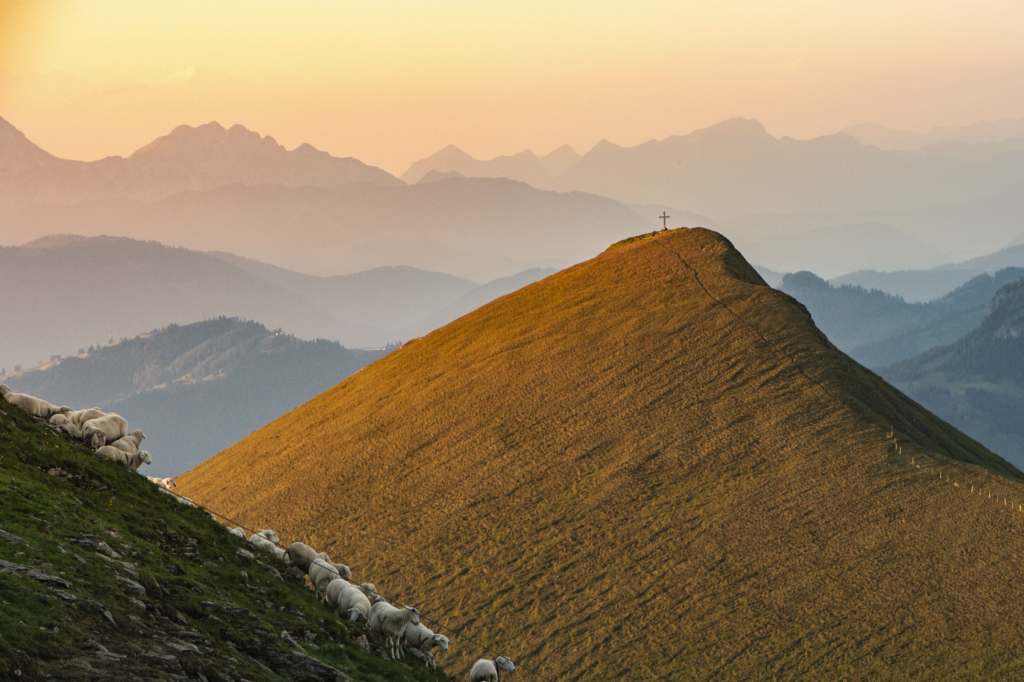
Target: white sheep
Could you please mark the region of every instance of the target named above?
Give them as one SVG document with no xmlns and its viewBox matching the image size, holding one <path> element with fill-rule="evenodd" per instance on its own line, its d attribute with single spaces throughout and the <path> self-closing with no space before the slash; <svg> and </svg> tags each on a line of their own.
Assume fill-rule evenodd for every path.
<svg viewBox="0 0 1024 682">
<path fill-rule="evenodd" d="M 513 662 L 506 657 L 498 657 L 493 661 L 485 659 L 478 660 L 472 667 L 470 675 L 470 682 L 498 682 L 500 679 L 500 672 L 508 672 L 512 674 L 516 671 Z"/>
<path fill-rule="evenodd" d="M 169 491 L 170 488 L 176 487 L 175 481 L 171 478 L 161 478 L 147 477 L 147 479 L 158 486 L 164 490 Z"/>
<path fill-rule="evenodd" d="M 401 655 L 400 641 L 408 624 L 419 624 L 419 614 L 416 609 L 409 606 L 399 609 L 385 602 L 381 602 L 371 606 L 368 627 L 374 634 L 384 637 L 386 641 L 386 646 L 393 660 L 397 660 Z"/>
<path fill-rule="evenodd" d="M 245 540 L 245 535 L 244 531 L 242 527 L 235 527 L 237 528 L 229 529 L 229 533 L 237 536 Z"/>
<path fill-rule="evenodd" d="M 141 441 L 146 438 L 140 428 L 109 444 L 129 454 L 134 454 L 140 452 Z"/>
<path fill-rule="evenodd" d="M 432 650 L 438 646 L 444 651 L 448 651 L 450 642 L 446 636 L 436 634 L 421 623 L 415 625 L 411 624 L 407 626 L 404 634 L 405 642 L 409 647 L 423 652 L 427 656 L 426 664 L 428 668 L 436 668 L 436 662 Z"/>
<path fill-rule="evenodd" d="M 48 420 L 54 415 L 59 413 L 67 415 L 71 412 L 71 408 L 65 407 L 58 407 L 46 401 L 26 394 L 16 393 L 12 391 L 4 384 L 0 384 L 0 396 L 8 402 L 18 407 L 33 416 L 43 418 Z"/>
<path fill-rule="evenodd" d="M 101 411 L 97 406 L 83 410 L 73 411 L 68 414 L 68 417 L 80 430 L 84 424 L 84 423 L 92 419 L 99 418 L 105 416 L 105 413 Z"/>
<path fill-rule="evenodd" d="M 106 443 L 112 443 L 124 437 L 127 433 L 127 421 L 122 417 L 114 413 L 110 413 L 101 417 L 95 418 L 84 422 L 81 428 L 84 435 L 89 436 L 98 430 L 104 435 Z"/>
<path fill-rule="evenodd" d="M 372 605 L 381 602 L 388 601 L 382 595 L 378 594 L 375 585 L 368 583 L 364 583 L 357 586 L 369 600 Z"/>
<path fill-rule="evenodd" d="M 53 426 L 59 427 L 68 422 L 68 418 L 66 414 L 58 412 L 57 414 L 52 415 L 49 419 L 49 423 Z"/>
<path fill-rule="evenodd" d="M 134 454 L 129 454 L 117 448 L 105 444 L 96 450 L 97 454 L 116 461 L 135 472 L 143 463 L 148 465 L 152 463 L 151 454 L 145 451 L 141 451 Z"/>
<path fill-rule="evenodd" d="M 147 451 L 143 450 L 133 454 L 126 453 L 127 465 L 130 470 L 137 471 L 142 464 L 151 465 L 152 461 L 151 454 Z"/>
<path fill-rule="evenodd" d="M 61 429 L 76 439 L 81 439 L 82 434 L 79 428 L 63 413 L 59 413 L 52 416 L 49 421 L 51 425 Z"/>
<path fill-rule="evenodd" d="M 318 558 L 318 553 L 312 548 L 300 542 L 294 542 L 285 550 L 286 556 L 286 563 L 297 568 L 308 574 L 310 568 L 311 562 Z"/>
<path fill-rule="evenodd" d="M 127 454 L 120 450 L 111 446 L 103 445 L 96 449 L 97 454 L 110 459 L 127 466 Z"/>
<path fill-rule="evenodd" d="M 343 587 L 336 600 L 336 612 L 339 618 L 346 618 L 352 622 L 365 621 L 368 619 L 371 608 L 370 602 L 362 591 L 358 588 L 354 586 Z"/>
<path fill-rule="evenodd" d="M 351 579 L 351 570 L 345 565 L 331 562 L 330 557 L 325 553 L 321 553 L 311 562 L 308 574 L 318 596 L 322 596 L 324 591 L 329 583 L 333 580 L 340 577 L 347 580 Z"/>
<path fill-rule="evenodd" d="M 277 545 L 279 539 L 276 533 L 272 530 L 261 530 L 257 533 L 252 535 L 248 541 L 255 549 L 269 556 L 285 561 L 285 553 Z"/>
<path fill-rule="evenodd" d="M 333 607 L 337 607 L 339 597 L 342 591 L 346 588 L 354 586 L 346 580 L 341 578 L 336 578 L 330 581 L 324 590 L 322 601 Z"/>
</svg>

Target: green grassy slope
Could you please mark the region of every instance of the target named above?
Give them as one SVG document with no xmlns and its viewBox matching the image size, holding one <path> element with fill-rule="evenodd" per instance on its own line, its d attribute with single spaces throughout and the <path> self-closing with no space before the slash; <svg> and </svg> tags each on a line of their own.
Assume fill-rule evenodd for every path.
<svg viewBox="0 0 1024 682">
<path fill-rule="evenodd" d="M 612 680 L 878 679 L 1010 679 L 1024 674 L 1024 625 L 1017 616 L 1024 549 L 1021 472 L 895 390 L 832 346 L 794 299 L 767 286 L 725 238 L 696 228 L 638 237 L 495 302 L 403 347 L 177 479 L 183 490 L 252 523 L 273 525 L 287 540 L 304 539 L 365 567 L 378 585 L 560 682 Z M 462 675 L 478 652 L 455 646 L 447 669 Z"/>
<path fill-rule="evenodd" d="M 238 680 L 444 680 L 446 675 L 427 673 L 419 662 L 407 666 L 383 661 L 379 649 L 363 650 L 356 640 L 363 628 L 336 619 L 302 584 L 276 573 L 271 564 L 238 553 L 245 545 L 202 511 L 182 505 L 139 476 L 82 449 L 7 403 L 0 404 L 0 599 L 0 679 L 110 680 L 177 679 Z M 335 672 L 307 658 L 281 636 L 285 630 L 309 656 L 335 668 Z"/>
</svg>

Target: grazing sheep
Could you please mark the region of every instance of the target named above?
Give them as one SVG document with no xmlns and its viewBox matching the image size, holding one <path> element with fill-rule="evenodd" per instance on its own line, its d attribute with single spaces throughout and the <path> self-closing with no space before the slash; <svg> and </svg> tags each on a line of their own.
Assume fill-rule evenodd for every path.
<svg viewBox="0 0 1024 682">
<path fill-rule="evenodd" d="M 300 542 L 294 542 L 285 550 L 286 556 L 286 563 L 297 568 L 306 573 L 308 573 L 312 562 L 320 555 L 312 548 Z"/>
<path fill-rule="evenodd" d="M 336 607 L 342 590 L 349 587 L 353 587 L 353 585 L 344 579 L 340 578 L 336 578 L 330 581 L 324 590 L 322 601 L 333 607 Z"/>
<path fill-rule="evenodd" d="M 4 384 L 0 384 L 0 396 L 8 402 L 20 408 L 31 415 L 49 420 L 54 415 L 59 413 L 65 415 L 71 412 L 71 408 L 65 407 L 58 407 L 45 401 L 26 394 L 16 393 L 12 391 Z"/>
<path fill-rule="evenodd" d="M 114 413 L 111 413 L 104 416 L 86 421 L 81 427 L 82 433 L 87 433 L 92 429 L 101 431 L 104 435 L 106 439 L 106 443 L 112 443 L 124 437 L 127 433 L 127 421 L 122 417 Z"/>
<path fill-rule="evenodd" d="M 318 596 L 322 596 L 323 592 L 326 588 L 327 584 L 333 580 L 340 577 L 347 580 L 351 579 L 351 572 L 348 566 L 341 564 L 334 564 L 326 553 L 320 553 L 315 560 L 311 562 L 308 574 Z"/>
<path fill-rule="evenodd" d="M 68 417 L 80 430 L 87 421 L 105 416 L 105 413 L 101 411 L 97 406 L 83 410 L 74 411 L 68 414 Z"/>
<path fill-rule="evenodd" d="M 375 585 L 368 583 L 364 583 L 357 586 L 369 600 L 372 605 L 381 602 L 387 601 L 382 595 L 378 594 Z"/>
<path fill-rule="evenodd" d="M 140 428 L 109 444 L 129 454 L 134 454 L 140 452 L 141 441 L 146 438 Z"/>
<path fill-rule="evenodd" d="M 415 625 L 411 624 L 407 626 L 404 634 L 405 642 L 409 647 L 423 652 L 427 658 L 426 664 L 428 668 L 436 668 L 436 663 L 432 651 L 435 647 L 439 647 L 444 651 L 448 651 L 450 642 L 446 636 L 436 634 L 421 623 Z"/>
<path fill-rule="evenodd" d="M 385 602 L 382 602 L 371 606 L 368 627 L 373 633 L 386 639 L 386 646 L 393 660 L 397 660 L 401 655 L 400 640 L 408 624 L 419 624 L 419 614 L 416 609 L 408 606 L 399 609 Z"/>
<path fill-rule="evenodd" d="M 244 531 L 242 527 L 235 527 L 237 528 L 229 529 L 229 533 L 237 536 L 245 540 L 245 535 Z"/>
<path fill-rule="evenodd" d="M 511 674 L 515 672 L 515 668 L 513 662 L 506 657 L 498 657 L 493 661 L 485 659 L 478 660 L 472 667 L 470 675 L 470 682 L 498 682 L 500 678 L 500 672 L 508 672 Z"/>
<path fill-rule="evenodd" d="M 343 587 L 336 600 L 336 613 L 339 618 L 346 618 L 352 622 L 365 621 L 368 619 L 371 608 L 371 604 L 367 598 L 359 588 L 353 586 Z"/>
</svg>

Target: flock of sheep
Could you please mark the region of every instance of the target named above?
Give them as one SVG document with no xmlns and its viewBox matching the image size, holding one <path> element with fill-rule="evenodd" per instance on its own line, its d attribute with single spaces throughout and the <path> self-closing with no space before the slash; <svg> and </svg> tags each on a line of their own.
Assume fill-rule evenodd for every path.
<svg viewBox="0 0 1024 682">
<path fill-rule="evenodd" d="M 114 413 L 107 414 L 95 407 L 77 411 L 65 406 L 58 407 L 44 400 L 25 394 L 12 392 L 5 384 L 0 384 L 0 397 L 34 416 L 47 420 L 53 426 L 63 430 L 74 438 L 82 441 L 100 455 L 116 461 L 135 472 L 143 464 L 152 464 L 152 458 L 149 452 L 140 449 L 141 441 L 146 438 L 140 428 L 128 433 L 126 419 Z"/>
<path fill-rule="evenodd" d="M 386 649 L 393 660 L 401 659 L 406 646 L 422 653 L 428 668 L 436 668 L 433 650 L 438 647 L 447 652 L 451 641 L 446 637 L 435 633 L 421 623 L 418 610 L 407 605 L 400 609 L 392 605 L 370 583 L 352 584 L 349 566 L 333 563 L 328 555 L 300 542 L 293 543 L 286 549 L 280 548 L 278 535 L 272 530 L 262 530 L 247 539 L 254 549 L 282 562 L 300 577 L 308 575 L 318 597 L 340 617 L 356 622 L 365 621 L 370 631 L 385 640 Z M 114 460 L 134 471 L 152 462 L 150 453 L 140 450 L 141 441 L 146 438 L 140 429 L 127 433 L 127 421 L 115 413 L 106 414 L 97 408 L 75 411 L 68 407 L 59 407 L 35 397 L 13 392 L 5 384 L 0 384 L 0 397 L 30 414 L 43 419 L 89 446 L 100 455 Z M 501 672 L 515 673 L 514 663 L 504 656 L 493 660 L 481 659 L 472 666 L 470 682 L 498 682 Z M 149 478 L 165 492 L 175 485 L 172 479 Z M 244 531 L 240 527 L 229 531 L 244 539 Z M 192 500 L 178 495 L 179 502 L 192 505 Z"/>
<path fill-rule="evenodd" d="M 272 530 L 262 530 L 247 539 L 254 549 L 282 562 L 300 576 L 307 575 L 318 597 L 340 617 L 354 621 L 365 621 L 370 631 L 384 640 L 387 651 L 394 661 L 402 657 L 406 646 L 422 653 L 428 668 L 436 668 L 433 650 L 438 647 L 447 652 L 450 643 L 447 637 L 435 633 L 421 623 L 418 610 L 407 605 L 400 609 L 390 604 L 370 583 L 354 584 L 350 582 L 352 572 L 347 565 L 333 563 L 328 555 L 300 542 L 293 543 L 286 549 L 281 548 L 277 534 Z M 499 657 L 494 660 L 480 659 L 471 669 L 470 682 L 498 682 L 501 672 L 515 673 L 515 666 L 507 657 Z M 243 528 L 235 528 L 229 532 L 244 538 Z"/>
</svg>

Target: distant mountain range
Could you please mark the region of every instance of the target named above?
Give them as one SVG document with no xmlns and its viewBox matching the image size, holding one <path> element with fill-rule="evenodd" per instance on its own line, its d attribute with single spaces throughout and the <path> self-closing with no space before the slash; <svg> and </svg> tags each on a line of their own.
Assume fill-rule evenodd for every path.
<svg viewBox="0 0 1024 682">
<path fill-rule="evenodd" d="M 186 191 L 204 191 L 231 184 L 278 184 L 286 186 L 332 186 L 355 183 L 401 186 L 401 181 L 382 170 L 351 158 L 337 158 L 305 144 L 289 152 L 269 136 L 263 137 L 238 125 L 226 129 L 214 122 L 196 127 L 180 126 L 127 157 L 111 157 L 91 162 L 72 161 L 58 158 L 40 149 L 8 122 L 0 118 L 0 206 L 49 205 L 66 205 L 117 198 L 155 201 Z"/>
<path fill-rule="evenodd" d="M 989 302 L 1001 287 L 1024 276 L 1024 268 L 1004 268 L 993 275 L 980 274 L 945 296 L 926 303 L 911 303 L 885 292 L 851 285 L 833 285 L 809 272 L 787 274 L 777 287 L 806 306 L 818 326 L 835 345 L 865 366 L 876 368 L 915 356 L 933 347 L 947 345 L 965 336 L 980 325 L 988 312 Z"/>
<path fill-rule="evenodd" d="M 757 120 L 733 119 L 687 134 L 625 148 L 604 140 L 581 156 L 565 148 L 540 158 L 528 150 L 515 155 L 481 161 L 452 146 L 412 165 L 401 177 L 408 182 L 416 182 L 431 171 L 455 172 L 468 177 L 503 177 L 525 181 L 538 188 L 590 192 L 628 203 L 666 203 L 725 220 L 749 214 L 809 212 L 852 209 L 873 210 L 908 210 L 981 199 L 1024 184 L 1024 148 L 1011 147 L 1002 154 L 973 163 L 946 156 L 907 155 L 864 144 L 846 132 L 805 140 L 773 137 Z"/>
<path fill-rule="evenodd" d="M 918 356 L 879 370 L 886 379 L 920 404 L 1018 466 L 1024 466 L 1024 318 L 1024 280 L 1016 280 L 999 289 L 991 301 L 989 313 L 974 331 L 952 344 L 932 349 Z"/>
<path fill-rule="evenodd" d="M 313 277 L 223 253 L 213 255 L 124 238 L 60 235 L 44 238 L 21 247 L 0 247 L 0 367 L 12 372 L 15 365 L 33 366 L 55 354 L 68 355 L 91 345 L 100 345 L 174 323 L 182 324 L 223 315 L 251 319 L 308 340 L 323 338 L 341 342 L 348 347 L 379 347 L 390 341 L 406 340 L 444 324 L 468 311 L 466 300 L 478 305 L 553 272 L 549 270 L 533 270 L 481 286 L 464 278 L 405 267 L 385 268 L 338 277 Z"/>
<path fill-rule="evenodd" d="M 153 453 L 154 460 L 144 473 L 153 476 L 174 476 L 194 466 L 385 355 L 386 351 L 350 350 L 330 341 L 303 342 L 292 336 L 270 331 L 258 323 L 223 318 L 181 326 L 176 325 L 65 359 L 46 368 L 27 371 L 4 379 L 12 389 L 81 409 L 94 406 L 123 415 L 134 428 L 142 428 L 147 437 L 144 447 Z"/>
<path fill-rule="evenodd" d="M 873 269 L 855 271 L 832 279 L 830 283 L 837 286 L 848 285 L 860 286 L 866 289 L 877 289 L 903 298 L 909 302 L 931 301 L 944 295 L 971 279 L 983 273 L 993 273 L 1008 267 L 1024 267 L 1024 245 L 1013 245 L 991 254 L 955 263 L 947 264 L 924 270 L 896 270 L 884 273 Z"/>
<path fill-rule="evenodd" d="M 863 124 L 847 127 L 842 132 L 847 133 L 865 144 L 872 145 L 884 150 L 908 151 L 931 148 L 932 153 L 942 153 L 943 145 L 985 145 L 1005 142 L 1009 140 L 1024 140 L 1024 118 L 983 121 L 969 126 L 957 128 L 945 127 L 937 127 L 927 132 L 914 132 L 890 129 L 877 124 Z"/>
</svg>

